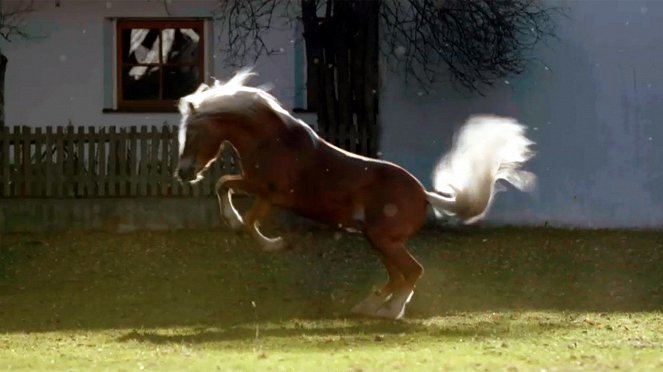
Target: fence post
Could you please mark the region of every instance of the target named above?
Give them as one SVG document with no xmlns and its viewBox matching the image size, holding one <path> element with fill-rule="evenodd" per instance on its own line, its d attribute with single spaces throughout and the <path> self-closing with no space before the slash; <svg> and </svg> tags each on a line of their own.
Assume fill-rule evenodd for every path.
<svg viewBox="0 0 663 372">
<path fill-rule="evenodd" d="M 170 175 L 171 195 L 178 196 L 182 194 L 182 186 L 179 180 L 174 176 L 179 160 L 179 145 L 178 132 L 179 128 L 176 126 L 172 126 L 171 129 L 173 133 L 171 136 L 171 160 Z"/>
<path fill-rule="evenodd" d="M 127 192 L 128 172 L 129 161 L 127 151 L 127 143 L 128 141 L 126 128 L 119 128 L 118 143 L 118 168 L 119 192 L 118 196 L 127 196 Z"/>
<path fill-rule="evenodd" d="M 97 184 L 98 179 L 97 175 L 98 173 L 96 169 L 98 161 L 96 148 L 98 147 L 97 142 L 96 127 L 90 126 L 88 129 L 88 134 L 86 142 L 87 146 L 87 156 L 85 157 L 87 160 L 87 196 L 95 196 L 99 195 Z"/>
<path fill-rule="evenodd" d="M 139 158 L 138 160 L 137 139 L 137 130 L 136 126 L 131 126 L 129 129 L 129 134 L 128 138 L 129 142 L 129 148 L 127 152 L 128 165 L 127 169 L 129 186 L 128 195 L 133 196 L 137 196 L 137 188 L 138 166 Z"/>
<path fill-rule="evenodd" d="M 47 197 L 51 197 L 53 184 L 52 173 L 54 165 L 53 160 L 53 127 L 49 126 L 45 130 L 45 150 L 44 163 L 45 194 L 43 194 Z"/>
<path fill-rule="evenodd" d="M 2 197 L 10 197 L 10 167 L 9 169 L 10 160 L 9 156 L 10 152 L 10 136 L 9 127 L 3 126 L 0 130 L 0 138 L 2 141 L 2 145 L 0 148 L 1 153 L 0 156 L 0 161 L 2 161 L 2 167 L 0 170 L 1 174 L 1 178 Z"/>
<path fill-rule="evenodd" d="M 23 176 L 23 196 L 27 197 L 31 196 L 31 173 L 33 169 L 32 165 L 31 156 L 32 128 L 25 126 L 22 129 L 22 137 L 23 141 L 22 148 Z"/>
<path fill-rule="evenodd" d="M 148 151 L 147 147 L 148 127 L 144 126 L 141 126 L 139 134 L 140 142 L 140 155 L 138 159 L 138 173 L 137 177 L 139 186 L 138 189 L 138 194 L 141 196 L 148 196 L 148 189 L 147 185 L 148 181 L 147 173 Z"/>
<path fill-rule="evenodd" d="M 162 148 L 162 152 L 160 162 L 162 166 L 162 170 L 160 180 L 160 190 L 161 188 L 160 196 L 169 196 L 169 188 L 170 180 L 168 176 L 170 172 L 170 165 L 169 146 L 171 138 L 170 127 L 165 124 L 162 128 L 161 136 L 160 140 Z"/>
<path fill-rule="evenodd" d="M 76 139 L 75 166 L 74 178 L 75 180 L 74 195 L 82 197 L 86 195 L 86 189 L 87 183 L 85 179 L 86 173 L 85 154 L 84 150 L 85 132 L 85 127 L 81 126 L 76 128 Z"/>
<path fill-rule="evenodd" d="M 116 196 L 117 194 L 116 186 L 117 174 L 117 160 L 118 156 L 117 149 L 117 142 L 116 129 L 114 125 L 109 128 L 109 135 L 108 133 L 109 141 L 109 161 L 108 178 L 108 194 L 111 196 Z"/>
<path fill-rule="evenodd" d="M 74 196 L 76 192 L 75 180 L 74 177 L 76 168 L 75 149 L 75 128 L 71 125 L 66 127 L 66 137 L 65 148 L 66 152 L 65 181 L 65 190 L 66 196 Z"/>
<path fill-rule="evenodd" d="M 56 129 L 56 134 L 55 138 L 56 142 L 56 155 L 55 172 L 54 176 L 55 184 L 54 196 L 59 197 L 64 196 L 64 175 L 64 146 L 63 142 L 64 140 L 64 136 L 63 127 L 59 126 Z"/>
<path fill-rule="evenodd" d="M 13 127 L 14 147 L 14 194 L 16 196 L 23 196 L 24 180 L 25 180 L 24 169 L 24 163 L 21 158 L 22 158 L 22 139 L 21 135 L 22 131 L 22 127 L 18 126 Z"/>
<path fill-rule="evenodd" d="M 106 149 L 107 135 L 106 131 L 104 127 L 101 127 L 98 132 L 98 158 L 99 156 L 98 165 L 98 196 L 105 196 L 107 192 L 107 153 Z"/>
<path fill-rule="evenodd" d="M 149 194 L 152 196 L 157 196 L 158 178 L 160 174 L 161 170 L 159 166 L 158 158 L 160 142 L 160 134 L 158 131 L 156 126 L 151 126 L 150 131 L 150 150 L 149 183 Z"/>
<path fill-rule="evenodd" d="M 32 142 L 34 142 L 34 155 L 32 156 L 34 159 L 34 163 L 32 167 L 32 171 L 30 176 L 32 185 L 31 188 L 32 192 L 31 193 L 32 196 L 40 197 L 45 195 L 45 184 L 43 181 L 45 177 L 44 165 L 42 148 L 44 143 L 44 138 L 41 127 L 37 127 L 32 138 Z"/>
</svg>

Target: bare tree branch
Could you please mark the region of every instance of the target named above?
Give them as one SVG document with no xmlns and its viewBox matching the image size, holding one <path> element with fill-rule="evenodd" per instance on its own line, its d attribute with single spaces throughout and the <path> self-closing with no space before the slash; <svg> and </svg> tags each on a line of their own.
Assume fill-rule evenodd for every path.
<svg viewBox="0 0 663 372">
<path fill-rule="evenodd" d="M 402 0 L 398 1 L 385 1 L 381 9 L 381 19 L 383 23 L 383 53 L 388 56 L 389 60 L 402 68 L 406 79 L 413 77 L 425 88 L 429 87 L 443 76 L 464 87 L 480 93 L 487 86 L 493 85 L 495 80 L 521 73 L 530 59 L 526 53 L 541 41 L 555 34 L 553 14 L 561 9 L 547 7 L 537 0 Z"/>
<path fill-rule="evenodd" d="M 12 2 L 13 7 L 6 7 L 0 1 L 0 37 L 9 42 L 15 37 L 27 38 L 28 36 L 23 27 L 27 15 L 33 11 L 33 1 L 27 2 Z"/>
<path fill-rule="evenodd" d="M 169 0 L 163 0 L 163 4 L 166 15 L 171 16 L 171 13 L 169 7 Z"/>
<path fill-rule="evenodd" d="M 406 80 L 413 78 L 425 89 L 443 79 L 450 79 L 458 86 L 481 93 L 483 89 L 508 76 L 521 73 L 532 58 L 526 54 L 537 44 L 555 34 L 553 15 L 562 9 L 545 6 L 540 0 L 369 0 L 380 2 L 380 18 L 382 26 L 382 51 L 392 66 L 401 69 Z M 274 18 L 296 21 L 301 13 L 296 0 L 222 0 L 215 14 L 228 34 L 223 50 L 227 62 L 235 66 L 254 63 L 260 55 L 273 53 L 266 40 L 267 31 L 274 27 Z M 333 13 L 333 0 L 316 0 L 315 6 L 325 14 Z"/>
<path fill-rule="evenodd" d="M 221 37 L 223 57 L 227 63 L 236 66 L 254 63 L 262 55 L 274 53 L 267 41 L 268 32 L 282 24 L 277 19 L 286 23 L 302 22 L 307 62 L 307 92 L 310 106 L 317 112 L 318 129 L 323 136 L 332 133 L 356 133 L 361 140 L 341 140 L 335 144 L 350 150 L 372 156 L 378 155 L 379 123 L 378 116 L 379 96 L 378 53 L 382 51 L 391 67 L 402 70 L 406 80 L 413 79 L 426 91 L 442 78 L 450 80 L 455 87 L 483 94 L 483 90 L 498 80 L 522 72 L 530 58 L 526 53 L 546 37 L 554 36 L 553 9 L 543 6 L 540 0 L 220 0 L 215 16 L 227 33 Z"/>
<path fill-rule="evenodd" d="M 0 37 L 10 43 L 14 37 L 28 38 L 28 34 L 23 29 L 27 15 L 33 11 L 32 1 L 28 2 L 12 3 L 13 7 L 8 7 L 0 0 Z M 5 102 L 4 98 L 5 90 L 5 77 L 8 60 L 6 56 L 2 53 L 2 49 L 0 47 L 0 128 L 5 127 Z"/>
<path fill-rule="evenodd" d="M 218 8 L 214 12 L 215 19 L 221 24 L 221 28 L 227 31 L 221 42 L 221 50 L 227 63 L 233 66 L 239 66 L 255 63 L 261 55 L 269 55 L 277 51 L 268 47 L 266 39 L 269 30 L 278 28 L 277 19 L 287 24 L 297 19 L 294 9 L 296 0 L 224 0 L 219 2 Z"/>
</svg>

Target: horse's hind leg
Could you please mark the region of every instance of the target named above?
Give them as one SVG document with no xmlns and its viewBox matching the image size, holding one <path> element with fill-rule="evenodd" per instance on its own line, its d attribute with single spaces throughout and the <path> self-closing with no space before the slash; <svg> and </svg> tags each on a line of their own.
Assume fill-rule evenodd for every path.
<svg viewBox="0 0 663 372">
<path fill-rule="evenodd" d="M 403 241 L 397 241 L 395 242 L 386 240 L 379 243 L 379 248 L 388 260 L 402 273 L 404 280 L 402 283 L 394 288 L 391 297 L 386 305 L 378 309 L 376 315 L 382 317 L 394 319 L 400 319 L 403 315 L 407 304 L 413 295 L 416 281 L 420 278 L 423 273 L 423 268 L 406 249 Z"/>
<path fill-rule="evenodd" d="M 423 273 L 423 268 L 410 254 L 405 247 L 404 243 L 405 238 L 399 239 L 395 239 L 388 236 L 385 232 L 372 231 L 368 230 L 366 234 L 372 245 L 379 253 L 381 259 L 389 273 L 390 279 L 383 289 L 380 305 L 368 310 L 372 312 L 363 314 L 394 319 L 400 319 L 403 315 L 407 304 L 410 300 L 413 294 L 416 281 L 420 278 Z M 374 303 L 378 302 L 381 297 L 375 294 L 373 300 L 370 295 L 362 304 L 367 301 Z M 389 295 L 384 296 L 384 292 L 389 292 Z"/>
<path fill-rule="evenodd" d="M 395 289 L 403 285 L 404 281 L 404 278 L 400 271 L 387 260 L 385 256 L 378 252 L 378 255 L 388 272 L 389 278 L 387 282 L 379 289 L 372 293 L 354 307 L 352 308 L 351 312 L 355 314 L 359 314 L 371 316 L 376 316 L 378 311 L 390 298 Z"/>
</svg>

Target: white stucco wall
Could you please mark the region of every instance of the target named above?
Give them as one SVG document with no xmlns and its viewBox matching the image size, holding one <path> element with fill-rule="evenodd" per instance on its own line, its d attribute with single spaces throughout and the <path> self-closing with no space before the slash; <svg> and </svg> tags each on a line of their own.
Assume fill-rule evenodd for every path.
<svg viewBox="0 0 663 372">
<path fill-rule="evenodd" d="M 139 125 L 160 125 L 165 122 L 173 124 L 178 122 L 178 115 L 174 113 L 102 113 L 103 109 L 109 106 L 103 97 L 113 79 L 103 78 L 109 63 L 103 59 L 112 56 L 107 49 L 112 46 L 105 42 L 104 23 L 110 17 L 211 17 L 218 0 L 204 1 L 167 1 L 168 15 L 163 1 L 131 0 L 60 0 L 57 7 L 55 1 L 34 1 L 35 10 L 26 20 L 26 29 L 30 35 L 29 39 L 2 44 L 3 51 L 9 60 L 6 79 L 6 124 L 11 125 L 23 125 L 36 126 L 73 124 L 89 126 L 114 125 L 120 126 Z M 294 88 L 293 31 L 285 29 L 269 33 L 268 42 L 275 49 L 284 51 L 260 59 L 254 67 L 259 76 L 251 81 L 256 84 L 273 83 L 273 92 L 288 109 L 294 105 Z M 208 74 L 223 79 L 228 78 L 234 70 L 223 66 L 219 39 L 222 35 L 220 24 L 212 23 L 213 35 L 207 35 L 212 43 L 209 53 L 211 68 Z M 12 0 L 3 0 L 5 8 L 13 6 Z"/>
<path fill-rule="evenodd" d="M 434 161 L 449 145 L 452 131 L 470 115 L 477 113 L 493 113 L 513 116 L 529 126 L 529 134 L 537 143 L 537 154 L 530 167 L 539 177 L 538 191 L 531 195 L 511 191 L 500 194 L 487 220 L 502 223 L 569 225 L 587 227 L 663 227 L 663 75 L 663 2 L 659 1 L 570 1 L 553 3 L 568 7 L 567 17 L 558 19 L 558 40 L 551 40 L 548 46 L 539 48 L 538 55 L 549 67 L 532 62 L 525 74 L 500 83 L 484 97 L 463 97 L 447 87 L 438 87 L 439 93 L 418 96 L 416 88 L 404 86 L 401 78 L 387 73 L 381 99 L 382 147 L 383 157 L 403 165 L 428 185 Z"/>
<path fill-rule="evenodd" d="M 507 79 L 482 97 L 457 93 L 447 86 L 438 87 L 435 94 L 420 96 L 418 88 L 405 86 L 401 77 L 385 72 L 381 95 L 382 157 L 402 165 L 429 186 L 429 174 L 439 156 L 450 144 L 452 132 L 471 114 L 490 113 L 514 116 L 530 127 L 529 134 L 537 143 L 538 154 L 529 166 L 539 177 L 539 188 L 533 195 L 512 191 L 499 194 L 487 221 L 496 223 L 541 224 L 600 227 L 663 227 L 663 107 L 663 25 L 663 1 L 554 1 L 568 8 L 567 17 L 558 18 L 558 39 L 538 49 L 537 55 L 549 68 L 540 63 L 532 63 L 523 75 Z M 178 122 L 178 114 L 146 114 L 104 113 L 104 41 L 104 19 L 108 17 L 163 17 L 167 15 L 162 1 L 61 0 L 58 8 L 53 1 L 35 1 L 36 11 L 27 19 L 31 39 L 1 45 L 9 60 L 6 95 L 6 122 L 10 125 L 24 124 L 33 126 L 56 125 L 155 125 Z M 274 83 L 273 92 L 289 110 L 294 104 L 293 31 L 276 31 L 270 35 L 270 46 L 284 52 L 257 61 L 255 84 Z M 217 1 L 174 1 L 168 3 L 171 16 L 209 16 Z M 220 27 L 214 25 L 211 75 L 227 77 L 232 69 L 223 68 L 219 48 Z"/>
</svg>

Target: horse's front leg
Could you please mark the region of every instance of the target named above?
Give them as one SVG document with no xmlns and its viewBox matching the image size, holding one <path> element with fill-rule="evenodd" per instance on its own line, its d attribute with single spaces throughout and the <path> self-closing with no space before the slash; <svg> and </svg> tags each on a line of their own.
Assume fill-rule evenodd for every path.
<svg viewBox="0 0 663 372">
<path fill-rule="evenodd" d="M 271 203 L 258 195 L 263 195 L 265 190 L 257 184 L 246 180 L 240 175 L 227 175 L 220 178 L 216 184 L 216 190 L 219 201 L 221 216 L 230 227 L 235 230 L 243 229 L 259 243 L 261 248 L 266 251 L 279 251 L 285 249 L 287 245 L 283 239 L 279 237 L 275 238 L 269 238 L 263 235 L 259 230 L 260 220 L 265 217 L 271 206 Z M 233 190 L 243 191 L 256 196 L 257 200 L 250 210 L 242 217 L 232 204 L 232 198 Z"/>
<path fill-rule="evenodd" d="M 219 200 L 220 214 L 223 220 L 234 230 L 240 230 L 244 225 L 243 219 L 232 203 L 232 198 L 233 190 L 230 186 L 230 183 L 242 180 L 241 175 L 227 175 L 220 178 L 217 182 L 215 187 L 218 199 Z"/>
<path fill-rule="evenodd" d="M 261 198 L 258 198 L 250 210 L 244 215 L 244 229 L 259 243 L 262 250 L 271 252 L 284 250 L 287 245 L 283 238 L 279 237 L 273 238 L 269 238 L 263 235 L 259 230 L 260 222 L 267 214 L 271 207 L 271 203 L 265 199 Z"/>
</svg>

